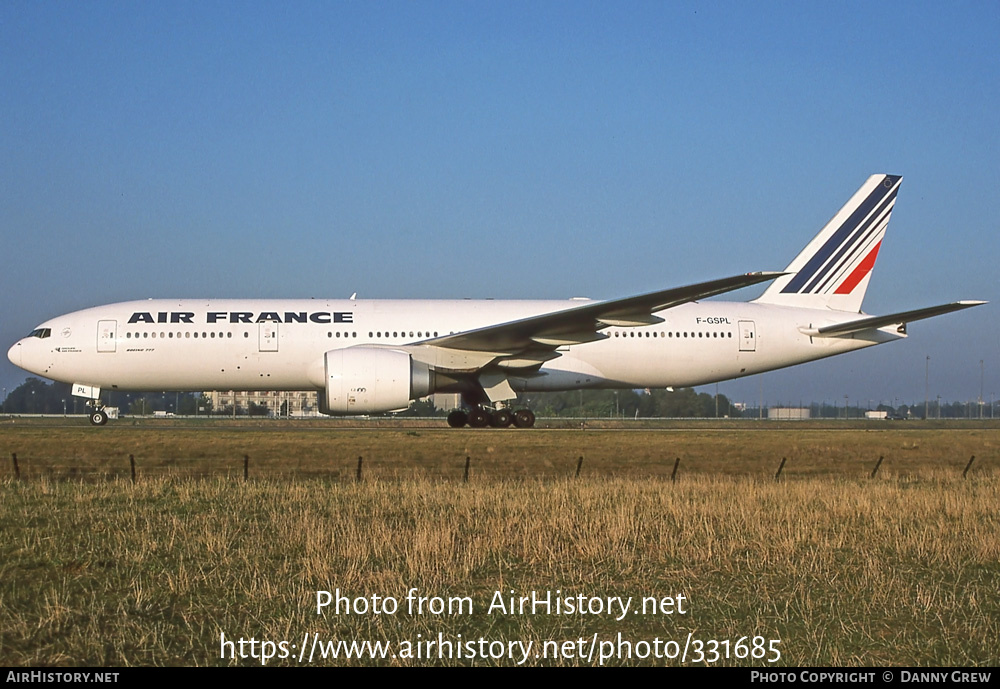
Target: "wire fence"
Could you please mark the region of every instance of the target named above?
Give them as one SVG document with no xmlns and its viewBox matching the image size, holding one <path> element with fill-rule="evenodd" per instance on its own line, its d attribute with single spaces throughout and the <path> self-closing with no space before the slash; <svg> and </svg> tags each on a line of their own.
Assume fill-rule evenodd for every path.
<svg viewBox="0 0 1000 689">
<path fill-rule="evenodd" d="M 228 458 L 197 458 L 187 457 L 142 459 L 134 454 L 97 459 L 26 456 L 10 453 L 7 480 L 20 481 L 44 480 L 93 482 L 126 480 L 133 482 L 154 478 L 194 479 L 219 478 L 236 481 L 264 480 L 324 479 L 336 481 L 393 480 L 405 478 L 433 478 L 447 480 L 501 480 L 535 478 L 656 478 L 674 483 L 685 477 L 684 464 L 681 457 L 666 460 L 640 473 L 633 471 L 616 472 L 604 463 L 591 472 L 583 454 L 550 462 L 542 470 L 525 464 L 507 463 L 491 458 L 477 460 L 471 455 L 401 468 L 397 463 L 380 464 L 377 458 L 359 456 L 355 458 L 332 460 L 327 463 L 289 461 L 273 457 L 252 458 L 247 452 Z M 758 462 L 752 467 L 730 472 L 726 475 L 778 481 L 817 475 L 815 471 L 796 472 L 796 463 L 784 455 L 771 466 Z M 899 477 L 900 471 L 880 473 L 887 457 L 881 455 L 873 461 L 826 472 L 830 477 L 876 479 L 882 476 Z M 967 479 L 977 475 L 976 469 L 987 466 L 973 455 L 960 466 L 955 462 L 939 465 L 931 472 L 934 476 Z M 706 475 L 705 470 L 692 461 L 688 475 Z M 905 476 L 918 475 L 903 459 L 900 464 Z"/>
</svg>

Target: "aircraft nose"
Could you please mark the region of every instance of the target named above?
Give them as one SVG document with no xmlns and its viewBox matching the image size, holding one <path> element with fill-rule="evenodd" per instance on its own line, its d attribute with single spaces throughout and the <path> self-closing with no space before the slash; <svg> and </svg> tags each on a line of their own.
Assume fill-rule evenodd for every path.
<svg viewBox="0 0 1000 689">
<path fill-rule="evenodd" d="M 9 360 L 16 366 L 20 368 L 21 366 L 21 343 L 19 342 L 12 346 L 9 350 L 7 354 Z"/>
</svg>

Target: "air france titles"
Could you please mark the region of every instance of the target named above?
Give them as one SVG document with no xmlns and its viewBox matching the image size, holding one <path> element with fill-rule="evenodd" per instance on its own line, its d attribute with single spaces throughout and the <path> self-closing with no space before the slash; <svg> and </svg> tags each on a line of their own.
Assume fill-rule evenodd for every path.
<svg viewBox="0 0 1000 689">
<path fill-rule="evenodd" d="M 207 324 L 227 323 L 236 324 L 245 324 L 269 322 L 278 323 L 315 323 L 319 324 L 342 323 L 353 323 L 353 312 L 339 312 L 321 311 L 313 312 L 299 311 L 271 312 L 211 311 L 205 314 Z M 192 312 L 134 312 L 127 323 L 194 324 L 196 314 Z"/>
</svg>

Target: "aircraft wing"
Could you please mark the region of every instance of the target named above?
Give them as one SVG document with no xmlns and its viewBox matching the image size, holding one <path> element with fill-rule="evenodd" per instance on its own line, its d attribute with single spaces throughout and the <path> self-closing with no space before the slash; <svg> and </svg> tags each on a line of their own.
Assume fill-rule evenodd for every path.
<svg viewBox="0 0 1000 689">
<path fill-rule="evenodd" d="M 655 324 L 663 321 L 653 313 L 683 304 L 775 279 L 784 274 L 779 272 L 756 272 L 696 284 L 613 300 L 588 303 L 563 310 L 423 341 L 420 345 L 472 352 L 494 353 L 498 356 L 508 356 L 533 350 L 541 355 L 560 346 L 585 343 L 608 338 L 599 330 L 612 326 L 626 327 Z"/>
<path fill-rule="evenodd" d="M 838 336 L 850 334 L 864 330 L 881 328 L 889 325 L 902 324 L 988 303 L 984 301 L 960 301 L 947 304 L 880 316 L 868 317 L 852 321 L 817 328 L 815 334 L 821 336 Z"/>
</svg>

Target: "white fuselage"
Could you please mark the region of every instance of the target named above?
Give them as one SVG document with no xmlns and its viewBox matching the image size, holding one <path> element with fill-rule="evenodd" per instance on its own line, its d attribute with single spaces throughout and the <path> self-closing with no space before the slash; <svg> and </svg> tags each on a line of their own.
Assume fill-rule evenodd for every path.
<svg viewBox="0 0 1000 689">
<path fill-rule="evenodd" d="M 402 300 L 150 300 L 118 303 L 74 312 L 45 322 L 11 348 L 8 357 L 19 367 L 54 380 L 117 390 L 146 391 L 253 390 L 321 390 L 324 386 L 324 352 L 366 344 L 391 348 L 591 303 L 586 301 Z M 705 301 L 681 305 L 656 314 L 665 320 L 655 325 L 604 328 L 605 340 L 562 347 L 534 376 L 510 376 L 511 387 L 518 392 L 597 388 L 656 388 L 700 385 L 798 364 L 904 337 L 890 328 L 839 338 L 813 338 L 802 331 L 857 318 L 857 314 L 744 302 Z"/>
</svg>

